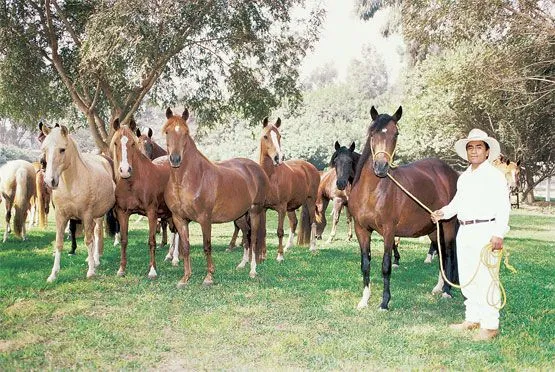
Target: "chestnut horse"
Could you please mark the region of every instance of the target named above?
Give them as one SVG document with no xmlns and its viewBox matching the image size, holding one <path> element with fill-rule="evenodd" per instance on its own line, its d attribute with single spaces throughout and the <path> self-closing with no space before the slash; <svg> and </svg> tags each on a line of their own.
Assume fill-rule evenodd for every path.
<svg viewBox="0 0 555 372">
<path fill-rule="evenodd" d="M 150 259 L 148 277 L 152 279 L 157 277 L 155 255 L 156 244 L 155 237 L 158 218 L 165 220 L 171 218 L 171 213 L 164 200 L 164 190 L 169 178 L 170 167 L 166 157 L 157 159 L 153 162 L 139 150 L 138 140 L 132 130 L 127 126 L 120 126 L 119 119 L 114 119 L 113 124 L 114 133 L 110 146 L 110 152 L 113 159 L 116 179 L 115 199 L 116 197 L 115 211 L 120 225 L 121 241 L 121 263 L 117 274 L 121 276 L 125 275 L 127 260 L 126 252 L 128 243 L 128 227 L 130 215 L 137 213 L 147 216 L 149 224 L 149 241 Z"/>
<path fill-rule="evenodd" d="M 418 204 L 388 177 L 388 173 L 431 210 L 436 210 L 447 204 L 455 196 L 458 174 L 449 165 L 437 159 L 425 159 L 394 168 L 392 164 L 398 133 L 397 123 L 403 114 L 400 106 L 393 116 L 381 114 L 372 106 L 371 111 L 372 123 L 369 128 L 366 143 L 357 167 L 349 200 L 349 209 L 355 220 L 355 231 L 361 251 L 361 267 L 364 289 L 358 308 L 366 307 L 370 296 L 370 266 L 371 256 L 370 251 L 371 233 L 376 230 L 384 239 L 384 252 L 382 264 L 382 273 L 384 285 L 380 309 L 388 309 L 390 295 L 391 256 L 395 237 L 416 237 L 428 235 L 434 243 L 436 239 L 436 225 L 432 223 L 428 212 Z M 441 243 L 443 263 L 447 277 L 452 282 L 456 282 L 456 265 L 455 242 L 458 222 L 455 217 L 442 223 L 443 239 Z M 450 286 L 443 282 L 443 291 L 450 296 Z M 443 281 L 439 280 L 438 285 Z"/>
<path fill-rule="evenodd" d="M 270 187 L 265 206 L 278 212 L 278 250 L 277 261 L 284 261 L 284 251 L 293 245 L 293 240 L 297 225 L 295 210 L 302 206 L 301 223 L 297 244 L 302 245 L 310 244 L 310 251 L 316 251 L 316 233 L 315 206 L 320 179 L 319 173 L 315 166 L 303 160 L 289 160 L 284 162 L 281 147 L 281 136 L 279 130 L 281 123 L 280 117 L 274 124 L 269 124 L 267 116 L 263 121 L 263 131 L 260 140 L 260 154 L 259 163 L 270 180 Z M 284 249 L 283 244 L 284 229 L 283 228 L 284 220 L 286 213 L 289 220 L 290 230 L 288 242 Z"/>
<path fill-rule="evenodd" d="M 51 282 L 55 280 L 60 269 L 60 262 L 63 245 L 65 227 L 69 219 L 77 219 L 82 221 L 84 227 L 85 241 L 88 248 L 88 266 L 87 279 L 95 275 L 95 267 L 99 265 L 99 253 L 102 249 L 103 243 L 103 216 L 113 207 L 115 202 L 113 174 L 112 166 L 108 160 L 100 155 L 86 154 L 80 153 L 76 143 L 69 134 L 66 126 L 56 127 L 51 129 L 46 126 L 41 126 L 45 136 L 41 148 L 46 164 L 44 181 L 52 190 L 52 199 L 55 206 L 56 230 L 56 247 L 54 263 L 51 274 L 46 281 Z M 93 248 L 93 233 L 95 240 Z"/>
<path fill-rule="evenodd" d="M 171 169 L 169 181 L 165 190 L 165 201 L 172 213 L 174 223 L 179 233 L 179 247 L 184 256 L 184 275 L 177 286 L 184 286 L 191 276 L 189 222 L 194 221 L 199 223 L 202 230 L 204 251 L 207 263 L 207 274 L 203 283 L 208 285 L 213 283 L 214 266 L 211 255 L 212 246 L 211 241 L 212 224 L 234 221 L 246 215 L 250 227 L 247 245 L 239 267 L 243 267 L 250 259 L 250 277 L 256 276 L 256 254 L 265 240 L 265 211 L 264 204 L 269 185 L 268 179 L 261 167 L 250 159 L 237 158 L 215 163 L 207 159 L 197 148 L 191 136 L 186 122 L 189 114 L 186 108 L 181 117 L 177 116 L 168 108 L 166 112 L 167 119 L 161 131 L 165 134 Z"/>
<path fill-rule="evenodd" d="M 33 162 L 32 164 L 35 170 L 35 185 L 36 195 L 35 195 L 33 208 L 31 212 L 31 223 L 36 226 L 36 220 L 38 216 L 38 224 L 41 229 L 46 229 L 48 221 L 48 217 L 51 195 L 51 191 L 44 182 L 44 169 L 46 165 L 42 160 L 38 162 Z"/>
<path fill-rule="evenodd" d="M 10 224 L 12 208 L 15 208 L 14 223 L 14 232 L 16 236 L 26 240 L 26 229 L 25 224 L 31 200 L 35 195 L 35 171 L 33 165 L 27 161 L 23 160 L 12 160 L 0 167 L 0 193 L 5 203 L 5 209 L 6 213 L 5 217 L 6 225 L 6 229 L 4 233 L 3 242 L 7 240 L 8 235 L 11 231 Z"/>
</svg>

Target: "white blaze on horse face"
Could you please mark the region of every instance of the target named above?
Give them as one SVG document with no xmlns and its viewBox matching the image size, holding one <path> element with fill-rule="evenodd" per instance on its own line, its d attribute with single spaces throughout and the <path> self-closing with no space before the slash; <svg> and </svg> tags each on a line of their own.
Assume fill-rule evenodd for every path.
<svg viewBox="0 0 555 372">
<path fill-rule="evenodd" d="M 59 175 L 57 175 L 54 169 L 56 161 L 55 156 L 56 149 L 53 145 L 51 148 L 47 148 L 45 155 L 47 161 L 44 177 L 44 181 L 50 188 L 55 189 L 57 188 Z"/>
<path fill-rule="evenodd" d="M 278 162 L 274 159 L 273 158 L 274 163 L 278 164 L 282 162 L 283 160 L 283 154 L 281 150 L 281 148 L 277 135 L 275 131 L 271 131 L 270 135 L 271 137 L 272 142 L 276 150 L 278 158 Z"/>
<path fill-rule="evenodd" d="M 121 163 L 119 169 L 122 178 L 129 178 L 131 174 L 130 173 L 130 167 L 128 159 L 127 146 L 126 146 L 129 140 L 127 136 L 122 136 L 121 141 Z"/>
<path fill-rule="evenodd" d="M 383 128 L 382 131 L 382 133 L 387 133 L 387 128 Z"/>
</svg>

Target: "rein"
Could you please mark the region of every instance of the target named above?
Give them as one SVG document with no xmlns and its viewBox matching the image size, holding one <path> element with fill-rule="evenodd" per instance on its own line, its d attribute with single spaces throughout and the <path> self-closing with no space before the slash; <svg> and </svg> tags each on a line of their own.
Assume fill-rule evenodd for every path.
<svg viewBox="0 0 555 372">
<path fill-rule="evenodd" d="M 439 220 L 436 223 L 436 229 L 440 270 L 443 280 L 453 287 L 461 289 L 469 285 L 476 277 L 480 264 L 484 264 L 491 276 L 492 282 L 487 293 L 487 300 L 489 305 L 495 307 L 500 310 L 506 305 L 506 292 L 499 276 L 501 261 L 504 251 L 505 257 L 504 263 L 507 269 L 514 273 L 516 270 L 513 266 L 509 264 L 509 258 L 510 254 L 506 248 L 502 250 L 493 251 L 491 243 L 486 244 L 482 249 L 480 255 L 480 260 L 473 274 L 467 283 L 458 285 L 448 280 L 444 270 L 441 249 L 440 231 Z M 388 172 L 387 175 L 398 187 L 423 208 L 431 214 L 433 211 L 423 203 L 415 196 L 404 187 Z M 377 154 L 385 153 L 388 158 L 388 163 L 391 168 L 395 168 L 399 165 L 393 165 L 392 163 L 395 150 L 390 154 L 385 151 L 379 151 L 375 153 L 371 142 L 371 151 L 374 161 Z M 492 297 L 496 286 L 499 290 L 501 295 L 501 302 L 491 303 L 489 298 Z"/>
</svg>

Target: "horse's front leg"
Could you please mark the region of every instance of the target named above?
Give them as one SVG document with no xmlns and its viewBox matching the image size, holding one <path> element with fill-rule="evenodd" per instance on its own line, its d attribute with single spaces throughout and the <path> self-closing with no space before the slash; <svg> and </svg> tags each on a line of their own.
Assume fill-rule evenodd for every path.
<svg viewBox="0 0 555 372">
<path fill-rule="evenodd" d="M 162 231 L 162 240 L 160 246 L 160 248 L 163 248 L 168 242 L 168 224 L 166 220 L 164 219 L 160 219 L 160 224 Z"/>
<path fill-rule="evenodd" d="M 277 261 L 281 263 L 284 259 L 284 255 L 283 244 L 284 229 L 283 228 L 286 211 L 286 205 L 282 205 L 284 206 L 280 206 L 277 210 L 278 214 L 278 225 L 277 229 L 278 243 L 278 250 Z"/>
<path fill-rule="evenodd" d="M 178 283 L 178 287 L 182 287 L 186 285 L 191 276 L 192 273 L 190 261 L 190 252 L 189 229 L 189 221 L 179 217 L 174 214 L 173 217 L 173 222 L 178 233 L 178 249 L 179 253 L 177 255 L 178 257 L 181 253 L 183 255 L 184 275 Z M 174 261 L 175 259 L 175 251 L 174 253 Z"/>
<path fill-rule="evenodd" d="M 392 232 L 384 232 L 384 252 L 382 264 L 382 274 L 384 287 L 383 290 L 382 302 L 380 305 L 380 309 L 384 310 L 388 310 L 388 305 L 390 301 L 391 296 L 390 291 L 390 279 L 392 267 L 392 253 L 394 245 L 394 237 Z"/>
<path fill-rule="evenodd" d="M 332 229 L 330 233 L 329 240 L 328 238 L 327 243 L 331 243 L 335 237 L 336 233 L 336 231 L 340 216 L 342 207 L 343 207 L 343 200 L 339 198 L 335 197 L 333 201 L 332 222 Z"/>
<path fill-rule="evenodd" d="M 5 207 L 6 213 L 5 217 L 6 227 L 3 239 L 3 242 L 6 242 L 8 236 L 11 231 L 10 223 L 11 217 L 12 203 L 7 199 L 5 199 L 6 205 Z"/>
<path fill-rule="evenodd" d="M 85 216 L 82 220 L 84 231 L 84 235 L 85 243 L 87 247 L 88 251 L 88 259 L 87 257 L 88 265 L 87 278 L 90 278 L 96 275 L 95 268 L 95 258 L 94 235 L 94 231 L 95 227 L 94 225 L 94 221 L 91 216 Z"/>
<path fill-rule="evenodd" d="M 249 247 L 250 245 L 250 270 L 249 275 L 251 278 L 255 278 L 257 274 L 256 270 L 257 264 L 256 257 L 257 251 L 257 247 L 261 247 L 265 243 L 261 240 L 265 239 L 265 217 L 266 211 L 263 207 L 259 206 L 253 206 L 249 212 L 250 216 L 250 227 L 251 229 Z"/>
<path fill-rule="evenodd" d="M 294 238 L 296 233 L 296 229 L 298 224 L 298 220 L 295 211 L 289 211 L 288 210 L 287 215 L 289 222 L 290 229 L 288 241 L 285 247 L 284 246 L 284 251 L 286 251 L 294 245 Z"/>
<path fill-rule="evenodd" d="M 345 210 L 348 228 L 348 236 L 347 240 L 350 241 L 352 241 L 353 229 L 353 224 L 352 220 L 353 220 L 352 216 L 349 211 L 348 206 Z"/>
<path fill-rule="evenodd" d="M 251 227 L 249 224 L 249 220 L 246 214 L 238 219 L 234 221 L 235 231 L 232 241 L 237 238 L 238 233 L 239 229 L 243 231 L 243 240 L 247 242 L 243 244 L 243 256 L 241 262 L 238 264 L 237 269 L 243 269 L 249 260 L 249 256 L 251 240 L 250 233 L 251 235 Z M 229 249 L 231 248 L 231 242 Z"/>
<path fill-rule="evenodd" d="M 104 231 L 103 227 L 104 221 L 104 217 L 101 217 L 94 219 L 94 257 L 95 267 L 100 266 L 100 258 L 103 254 L 104 240 Z"/>
<path fill-rule="evenodd" d="M 149 226 L 149 241 L 148 239 L 150 258 L 149 267 L 149 271 L 148 275 L 149 279 L 154 279 L 157 277 L 155 257 L 156 246 L 156 242 L 155 238 L 157 225 L 158 221 L 156 212 L 155 208 L 147 211 L 147 215 Z"/>
<path fill-rule="evenodd" d="M 212 225 L 209 217 L 204 221 L 200 222 L 203 238 L 203 247 L 206 260 L 207 264 L 207 274 L 203 282 L 204 285 L 213 285 L 213 274 L 215 270 L 211 254 L 212 247 L 211 244 L 211 231 Z"/>
<path fill-rule="evenodd" d="M 363 278 L 363 293 L 362 297 L 357 306 L 358 310 L 367 307 L 371 292 L 370 283 L 370 269 L 371 253 L 370 255 L 371 234 L 372 232 L 367 230 L 355 221 L 354 223 L 355 233 L 357 237 L 359 244 L 361 255 L 361 270 Z"/>
<path fill-rule="evenodd" d="M 118 222 L 120 226 L 120 266 L 117 273 L 118 276 L 124 276 L 126 273 L 127 257 L 126 250 L 127 252 L 128 240 L 129 214 L 119 207 L 115 207 L 116 215 Z"/>
<path fill-rule="evenodd" d="M 69 253 L 69 255 L 75 255 L 76 247 L 77 249 L 76 238 L 76 233 L 77 221 L 73 219 L 70 219 L 69 224 L 69 230 L 71 238 L 71 249 Z"/>
<path fill-rule="evenodd" d="M 394 257 L 393 266 L 394 267 L 396 268 L 399 267 L 400 255 L 398 248 L 400 243 L 400 239 L 399 237 L 395 237 L 394 239 L 393 250 Z"/>
<path fill-rule="evenodd" d="M 53 282 L 56 278 L 60 268 L 61 253 L 63 248 L 64 235 L 65 227 L 68 221 L 66 217 L 61 215 L 61 213 L 57 212 L 55 218 L 56 216 L 56 238 L 55 245 L 54 262 L 51 274 L 47 279 L 47 282 Z"/>
</svg>

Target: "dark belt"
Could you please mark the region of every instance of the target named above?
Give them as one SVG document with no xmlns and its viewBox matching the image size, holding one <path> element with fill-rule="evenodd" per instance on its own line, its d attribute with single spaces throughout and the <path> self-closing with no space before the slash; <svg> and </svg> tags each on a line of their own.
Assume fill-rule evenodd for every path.
<svg viewBox="0 0 555 372">
<path fill-rule="evenodd" d="M 474 220 L 469 220 L 465 221 L 459 220 L 459 223 L 462 225 L 468 225 L 477 223 L 481 223 L 495 221 L 495 218 L 491 218 L 493 219 L 488 219 L 482 220 L 478 219 Z"/>
</svg>

